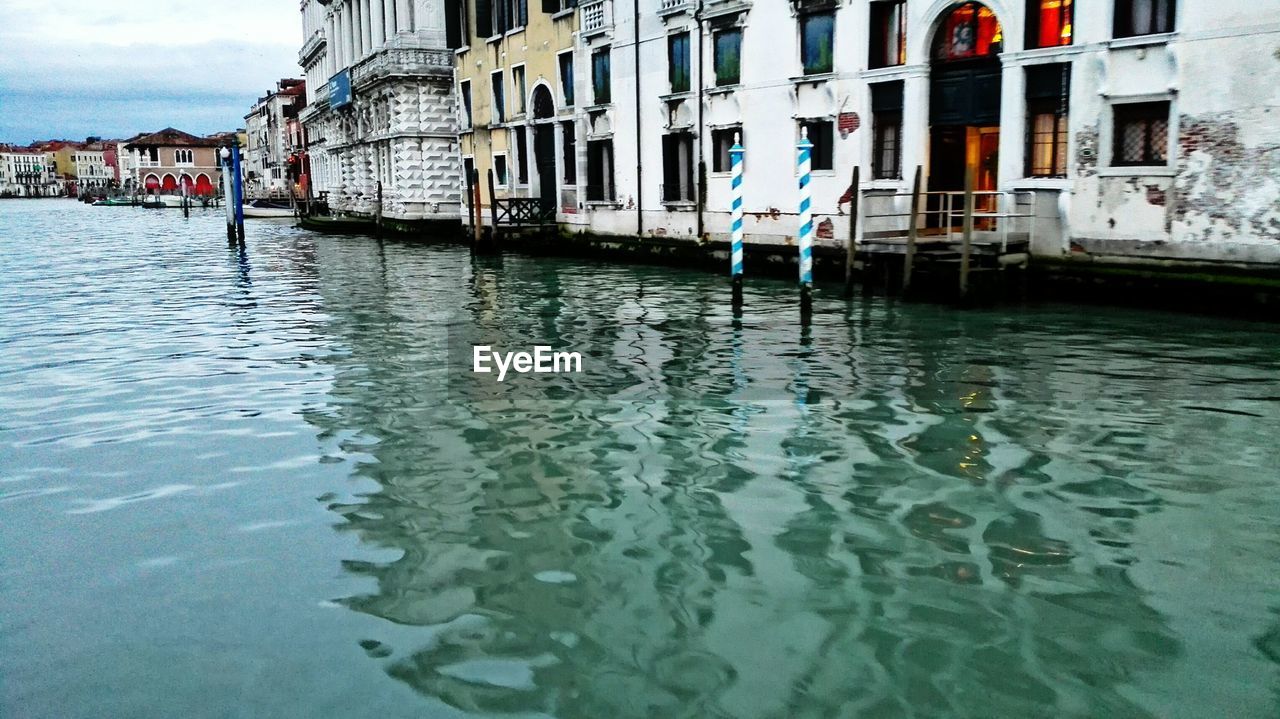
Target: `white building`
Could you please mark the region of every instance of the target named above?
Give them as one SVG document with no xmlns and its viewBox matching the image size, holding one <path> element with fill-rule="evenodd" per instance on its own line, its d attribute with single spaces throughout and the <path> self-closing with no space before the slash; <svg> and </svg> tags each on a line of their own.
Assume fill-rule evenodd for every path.
<svg viewBox="0 0 1280 719">
<path fill-rule="evenodd" d="M 107 154 L 101 143 L 95 143 L 73 150 L 71 157 L 73 163 L 77 189 L 81 193 L 91 190 L 99 190 L 107 188 L 116 180 L 114 168 L 108 163 Z"/>
<path fill-rule="evenodd" d="M 0 197 L 40 197 L 57 195 L 57 181 L 52 169 L 52 164 L 44 152 L 24 148 L 0 147 Z"/>
<path fill-rule="evenodd" d="M 308 106 L 301 116 L 308 140 L 308 152 L 314 190 L 328 195 L 329 206 L 337 213 L 370 217 L 380 211 L 384 217 L 408 221 L 459 221 L 461 200 L 451 42 L 457 45 L 457 23 L 447 32 L 445 0 L 302 0 L 301 9 L 305 40 L 299 59 L 306 76 Z"/>
<path fill-rule="evenodd" d="M 257 101 L 249 114 L 245 116 L 247 145 L 243 158 L 247 192 L 252 196 L 279 195 L 288 193 L 293 184 L 289 175 L 289 158 L 295 152 L 303 149 L 301 144 L 294 145 L 294 133 L 289 132 L 305 102 L 305 81 L 298 79 L 281 79 L 275 89 Z"/>
<path fill-rule="evenodd" d="M 1033 253 L 1043 256 L 1084 255 L 1278 263 L 1280 254 L 1280 84 L 1260 79 L 1280 77 L 1280 0 L 1109 0 L 1075 6 L 1074 0 L 993 0 L 987 3 L 917 0 L 596 0 L 579 5 L 579 40 L 561 64 L 577 103 L 566 102 L 566 81 L 528 84 L 532 107 L 538 86 L 551 85 L 559 119 L 570 104 L 577 142 L 567 150 L 575 186 L 555 188 L 578 199 L 559 219 L 601 234 L 726 239 L 729 221 L 728 149 L 737 135 L 746 147 L 744 194 L 748 243 L 793 243 L 798 230 L 796 146 L 803 128 L 813 142 L 812 202 L 819 242 L 842 245 L 849 230 L 848 192 L 854 167 L 860 168 L 863 209 L 905 211 L 914 169 L 920 166 L 926 192 L 961 191 L 968 170 L 996 209 L 1034 202 Z M 517 145 L 479 163 L 521 168 L 536 161 Z M 470 18 L 502 12 L 500 0 L 467 0 Z M 455 91 L 479 106 L 488 89 L 465 77 Z M 945 225 L 955 220 L 938 210 L 924 224 Z M 496 53 L 518 34 L 487 40 Z M 551 1 L 544 11 L 573 6 Z M 556 154 L 566 152 L 557 130 Z"/>
</svg>

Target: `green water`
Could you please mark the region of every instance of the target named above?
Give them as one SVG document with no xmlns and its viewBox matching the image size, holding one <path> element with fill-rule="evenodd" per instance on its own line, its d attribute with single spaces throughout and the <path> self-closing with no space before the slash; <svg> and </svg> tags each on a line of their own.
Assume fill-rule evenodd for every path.
<svg viewBox="0 0 1280 719">
<path fill-rule="evenodd" d="M 676 270 L 518 257 L 474 259 L 463 248 L 312 234 L 280 224 L 251 223 L 244 253 L 227 249 L 220 215 L 14 201 L 0 203 L 0 713 L 3 717 L 866 717 L 943 716 L 1276 717 L 1280 711 L 1280 333 L 1276 326 L 1099 307 L 1057 305 L 969 312 L 818 294 L 813 326 L 801 330 L 791 284 L 749 281 L 743 318 L 731 317 L 724 278 Z M 588 357 L 583 375 L 497 385 L 474 377 L 453 355 L 473 338 L 574 348 Z"/>
</svg>

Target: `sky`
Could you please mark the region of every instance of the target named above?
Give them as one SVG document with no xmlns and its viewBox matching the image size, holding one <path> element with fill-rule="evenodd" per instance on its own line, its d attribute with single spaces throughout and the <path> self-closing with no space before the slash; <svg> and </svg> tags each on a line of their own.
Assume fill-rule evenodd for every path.
<svg viewBox="0 0 1280 719">
<path fill-rule="evenodd" d="M 125 138 L 171 126 L 199 135 L 243 127 L 250 106 L 281 78 L 302 76 L 296 58 L 302 42 L 298 0 L 0 0 L 0 143 L 24 144 L 43 139 Z"/>
</svg>

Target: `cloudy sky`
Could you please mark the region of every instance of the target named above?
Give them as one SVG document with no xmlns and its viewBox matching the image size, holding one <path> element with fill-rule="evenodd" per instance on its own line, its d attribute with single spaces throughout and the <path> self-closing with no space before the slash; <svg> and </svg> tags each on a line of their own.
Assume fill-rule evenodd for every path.
<svg viewBox="0 0 1280 719">
<path fill-rule="evenodd" d="M 90 135 L 122 138 L 171 126 L 201 135 L 241 127 L 252 102 L 281 78 L 300 76 L 296 56 L 302 42 L 298 0 L 0 0 L 0 142 L 24 143 L 47 138 L 81 139 Z"/>
</svg>

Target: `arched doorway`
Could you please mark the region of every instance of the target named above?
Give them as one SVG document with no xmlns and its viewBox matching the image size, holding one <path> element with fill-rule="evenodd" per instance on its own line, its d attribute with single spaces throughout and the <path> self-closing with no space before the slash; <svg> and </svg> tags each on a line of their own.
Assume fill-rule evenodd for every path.
<svg viewBox="0 0 1280 719">
<path fill-rule="evenodd" d="M 163 175 L 161 186 L 161 191 L 170 192 L 177 190 L 178 185 L 176 178 L 170 174 Z"/>
<path fill-rule="evenodd" d="M 210 196 L 214 194 L 214 187 L 209 177 L 206 174 L 202 173 L 196 177 L 195 186 L 195 194 L 199 196 Z"/>
<path fill-rule="evenodd" d="M 145 189 L 149 192 L 153 192 L 159 189 L 160 185 L 160 180 L 158 176 L 154 174 L 149 174 L 145 177 L 144 184 Z"/>
<path fill-rule="evenodd" d="M 546 85 L 540 84 L 534 88 L 532 95 L 534 126 L 534 145 L 535 165 L 538 181 L 538 194 L 541 209 L 545 212 L 553 212 L 558 204 L 555 147 L 555 112 L 554 101 Z"/>
<path fill-rule="evenodd" d="M 974 171 L 974 191 L 994 191 L 997 187 L 1001 89 L 1001 65 L 998 55 L 1002 51 L 1003 35 L 999 20 L 989 8 L 977 2 L 964 2 L 953 7 L 939 19 L 931 45 L 929 191 L 963 191 L 966 171 Z M 979 196 L 979 205 L 986 205 L 995 198 Z M 952 216 L 951 223 L 959 225 L 958 217 Z M 931 218 L 942 220 L 942 216 L 930 214 Z"/>
</svg>

